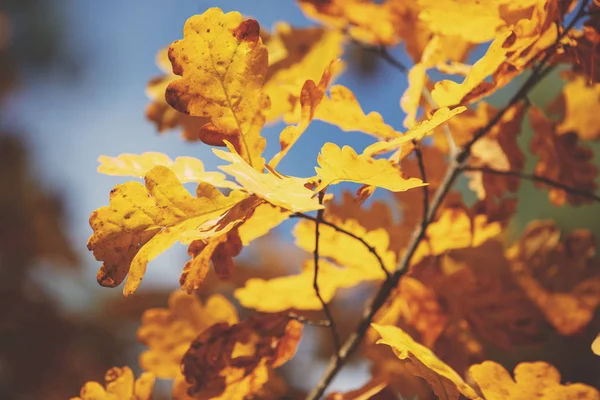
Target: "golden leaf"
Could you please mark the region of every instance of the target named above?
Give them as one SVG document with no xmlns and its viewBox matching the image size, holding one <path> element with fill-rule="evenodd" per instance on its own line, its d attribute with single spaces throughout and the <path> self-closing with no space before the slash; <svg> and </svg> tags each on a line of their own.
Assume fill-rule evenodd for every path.
<svg viewBox="0 0 600 400">
<path fill-rule="evenodd" d="M 320 181 L 315 191 L 319 191 L 330 185 L 346 181 L 381 187 L 394 192 L 404 191 L 426 185 L 420 178 L 406 178 L 397 164 L 392 161 L 383 159 L 376 159 L 364 154 L 358 155 L 350 146 L 345 146 L 341 149 L 333 143 L 326 143 L 322 148 L 317 160 L 320 167 L 314 168 Z"/>
<path fill-rule="evenodd" d="M 600 356 L 600 332 L 596 337 L 591 346 L 592 352 L 597 355 Z"/>
<path fill-rule="evenodd" d="M 267 117 L 268 122 L 274 120 L 293 110 L 298 101 L 298 97 L 305 82 L 310 80 L 317 82 L 328 67 L 330 60 L 339 58 L 343 52 L 344 35 L 336 30 L 331 30 L 320 27 L 294 28 L 285 23 L 278 23 L 275 27 L 272 37 L 267 43 L 270 64 L 263 90 L 271 98 L 271 108 L 268 112 Z M 272 53 L 269 47 L 271 40 L 279 40 L 286 51 L 286 56 L 277 62 L 271 63 Z M 344 62 L 340 60 L 332 67 L 330 80 L 334 80 L 344 69 Z"/>
<path fill-rule="evenodd" d="M 426 380 L 429 384 L 434 392 L 440 398 L 451 399 L 458 399 L 460 394 L 470 399 L 477 399 L 478 397 L 474 389 L 464 382 L 460 375 L 437 357 L 430 349 L 416 342 L 407 334 L 401 329 L 395 326 L 388 326 L 373 324 L 371 326 L 381 335 L 381 339 L 377 340 L 377 344 L 385 344 L 391 347 L 398 358 L 410 362 L 407 366 L 410 371 Z"/>
<path fill-rule="evenodd" d="M 244 287 L 235 290 L 234 295 L 244 307 L 256 309 L 261 312 L 278 312 L 291 309 L 300 310 L 321 310 L 323 306 L 313 287 L 314 271 L 314 262 L 310 260 L 305 262 L 300 273 L 295 275 L 283 276 L 268 280 L 257 278 L 252 278 L 247 281 Z M 324 260 L 320 260 L 318 279 L 319 290 L 322 300 L 327 303 L 333 299 L 337 289 L 351 287 L 369 278 L 362 276 L 360 272 L 350 268 L 340 268 Z"/>
<path fill-rule="evenodd" d="M 551 365 L 545 362 L 524 362 L 517 365 L 514 371 L 514 380 L 503 366 L 492 361 L 487 361 L 470 367 L 469 372 L 482 391 L 487 400 L 575 400 L 579 399 L 592 400 L 600 400 L 600 393 L 592 387 L 581 383 L 561 385 L 559 372 Z"/>
<path fill-rule="evenodd" d="M 239 189 L 239 186 L 231 182 L 226 181 L 225 176 L 218 172 L 209 172 L 204 170 L 204 165 L 201 160 L 191 157 L 178 157 L 173 161 L 165 154 L 154 152 L 147 152 L 140 155 L 130 154 L 122 154 L 116 157 L 99 156 L 98 160 L 101 164 L 98 168 L 98 172 L 108 175 L 123 176 L 131 176 L 141 178 L 145 176 L 153 167 L 160 165 L 167 167 L 173 172 L 179 181 L 183 183 L 190 182 L 205 182 L 217 187 L 232 189 Z"/>
<path fill-rule="evenodd" d="M 377 112 L 373 111 L 366 115 L 351 90 L 341 85 L 336 85 L 330 88 L 330 96 L 324 98 L 316 108 L 314 118 L 337 126 L 344 131 L 360 131 L 376 137 L 381 140 L 386 140 L 395 138 L 400 136 L 400 132 L 395 131 L 390 125 L 385 124 L 381 115 Z M 286 121 L 290 122 L 298 118 L 286 117 Z"/>
<path fill-rule="evenodd" d="M 260 135 L 260 130 L 265 121 L 265 113 L 270 103 L 267 95 L 261 90 L 268 68 L 268 53 L 259 36 L 259 25 L 255 20 L 249 19 L 244 21 L 240 13 L 232 12 L 225 14 L 218 8 L 211 8 L 202 14 L 189 18 L 184 27 L 184 39 L 174 42 L 169 48 L 169 57 L 173 66 L 173 72 L 183 78 L 171 82 L 166 91 L 166 101 L 176 109 L 189 115 L 209 118 L 211 123 L 202 128 L 233 143 L 237 151 L 253 167 L 261 172 L 265 161 L 260 157 L 265 146 L 265 140 Z"/>
<path fill-rule="evenodd" d="M 272 204 L 294 212 L 301 212 L 317 210 L 324 207 L 318 203 L 318 198 L 313 198 L 314 193 L 304 185 L 308 184 L 308 179 L 284 176 L 270 168 L 266 174 L 255 170 L 240 156 L 232 146 L 228 144 L 229 153 L 213 148 L 213 152 L 220 158 L 231 163 L 227 165 L 219 167 L 222 170 L 235 177 L 238 182 L 246 190 L 267 201 Z"/>
<path fill-rule="evenodd" d="M 444 80 L 436 83 L 431 93 L 432 98 L 439 107 L 451 106 L 463 103 L 464 98 L 469 95 L 469 101 L 473 101 L 477 99 L 477 95 L 472 93 L 476 90 L 484 92 L 479 87 L 487 88 L 494 85 L 493 83 L 485 82 L 486 78 L 498 70 L 506 58 L 507 50 L 504 45 L 506 41 L 512 33 L 509 31 L 497 34 L 484 56 L 474 64 L 469 73 L 461 84 L 448 80 Z"/>
<path fill-rule="evenodd" d="M 445 36 L 459 36 L 463 40 L 474 43 L 483 43 L 488 41 L 494 39 L 497 30 L 505 24 L 504 20 L 500 17 L 498 1 L 492 0 L 418 0 L 418 4 L 421 8 L 419 18 L 426 23 L 428 29 L 437 34 Z"/>
<path fill-rule="evenodd" d="M 130 295 L 137 289 L 144 275 L 147 263 L 178 241 L 188 243 L 193 240 L 213 236 L 216 230 L 224 233 L 233 228 L 233 224 L 219 225 L 217 220 L 249 196 L 239 191 L 233 191 L 227 198 L 211 185 L 204 183 L 200 183 L 197 190 L 197 199 L 191 196 L 167 167 L 156 166 L 145 175 L 145 186 L 137 182 L 129 182 L 115 187 L 110 196 L 110 205 L 95 210 L 90 217 L 90 225 L 94 231 L 88 242 L 88 249 L 93 251 L 96 259 L 104 262 L 97 275 L 98 282 L 103 286 L 114 287 L 119 285 L 129 273 L 129 278 L 124 288 L 124 295 Z M 241 207 L 246 213 L 259 203 L 249 198 L 248 207 Z"/>
<path fill-rule="evenodd" d="M 420 140 L 425 136 L 432 133 L 434 129 L 452 118 L 452 117 L 465 111 L 466 107 L 461 106 L 450 109 L 447 107 L 439 108 L 430 118 L 416 124 L 403 135 L 399 137 L 386 142 L 378 142 L 369 146 L 363 151 L 363 155 L 367 155 L 371 156 L 400 149 L 405 144 L 413 140 Z"/>
<path fill-rule="evenodd" d="M 600 138 L 600 83 L 589 85 L 585 77 L 572 74 L 568 82 L 563 88 L 562 95 L 559 99 L 559 104 L 564 107 L 563 119 L 557 126 L 555 131 L 559 134 L 564 134 L 570 132 L 574 132 L 583 140 L 596 140 Z"/>
<path fill-rule="evenodd" d="M 303 85 L 299 96 L 300 110 L 300 119 L 298 125 L 292 125 L 288 126 L 281 132 L 279 141 L 280 141 L 281 150 L 269 161 L 269 166 L 274 169 L 289 150 L 306 130 L 314 117 L 315 112 L 322 100 L 331 79 L 334 68 L 336 64 L 336 60 L 332 60 L 326 67 L 317 86 L 313 80 L 307 80 Z"/>
<path fill-rule="evenodd" d="M 142 373 L 138 379 L 134 381 L 134 376 L 132 370 L 128 367 L 114 367 L 107 371 L 105 376 L 106 388 L 103 388 L 102 385 L 96 382 L 88 382 L 81 388 L 80 397 L 71 398 L 71 400 L 151 400 L 155 378 L 152 373 Z"/>
</svg>

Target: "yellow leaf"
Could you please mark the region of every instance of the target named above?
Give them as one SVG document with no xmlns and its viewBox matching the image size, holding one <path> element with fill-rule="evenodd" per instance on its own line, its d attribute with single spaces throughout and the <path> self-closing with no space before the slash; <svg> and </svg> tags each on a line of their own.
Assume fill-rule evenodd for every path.
<svg viewBox="0 0 600 400">
<path fill-rule="evenodd" d="M 406 365 L 411 372 L 421 377 L 427 381 L 438 398 L 451 400 L 458 399 L 460 394 L 470 399 L 477 399 L 478 397 L 473 388 L 463 381 L 460 375 L 449 366 L 442 361 L 428 348 L 416 342 L 407 334 L 401 329 L 395 326 L 372 324 L 371 326 L 381 335 L 381 339 L 377 340 L 377 344 L 385 344 L 391 347 L 397 357 L 402 360 L 406 360 L 411 363 Z"/>
<path fill-rule="evenodd" d="M 222 170 L 235 177 L 239 184 L 243 186 L 246 190 L 267 201 L 272 204 L 293 212 L 301 212 L 317 210 L 323 208 L 318 202 L 318 199 L 313 198 L 314 193 L 309 189 L 305 187 L 308 181 L 307 179 L 284 176 L 270 169 L 266 174 L 257 171 L 250 166 L 236 151 L 231 145 L 228 145 L 230 153 L 213 148 L 213 152 L 220 158 L 231 163 L 227 165 L 219 167 Z"/>
<path fill-rule="evenodd" d="M 377 142 L 367 147 L 361 154 L 371 156 L 388 152 L 400 149 L 402 145 L 414 140 L 420 140 L 425 136 L 432 133 L 434 129 L 444 123 L 452 117 L 465 111 L 467 107 L 461 106 L 452 109 L 445 107 L 439 109 L 428 119 L 418 123 L 401 136 L 386 142 Z"/>
<path fill-rule="evenodd" d="M 375 280 L 384 279 L 385 275 L 375 255 L 367 248 L 348 235 L 341 233 L 328 225 L 320 225 L 320 243 L 319 252 L 320 256 L 333 260 L 337 265 L 359 271 L 363 280 Z M 383 228 L 368 230 L 357 221 L 353 219 L 340 220 L 329 215 L 326 221 L 334 223 L 341 228 L 352 233 L 356 236 L 361 238 L 374 248 L 380 256 L 385 267 L 390 272 L 394 270 L 396 261 L 396 254 L 389 249 L 390 241 L 388 232 Z M 295 226 L 294 233 L 297 246 L 311 253 L 313 252 L 315 243 L 315 230 L 314 221 L 302 220 Z"/>
<path fill-rule="evenodd" d="M 291 125 L 286 127 L 280 134 L 280 143 L 281 149 L 269 162 L 270 168 L 275 168 L 279 162 L 286 154 L 308 127 L 314 116 L 315 112 L 322 100 L 326 89 L 332 77 L 333 68 L 336 64 L 336 60 L 332 60 L 327 66 L 324 71 L 318 85 L 312 80 L 307 80 L 302 87 L 300 95 L 300 103 L 301 115 L 298 125 Z"/>
<path fill-rule="evenodd" d="M 597 355 L 600 356 L 600 332 L 596 337 L 591 346 L 592 352 Z"/>
<path fill-rule="evenodd" d="M 488 216 L 484 214 L 478 214 L 471 218 L 463 208 L 449 208 L 443 210 L 439 218 L 428 226 L 425 239 L 421 241 L 411 261 L 414 265 L 425 257 L 431 255 L 440 255 L 450 250 L 471 247 L 478 247 L 486 241 L 500 234 L 502 230 L 502 225 L 500 221 L 488 221 Z"/>
<path fill-rule="evenodd" d="M 590 400 L 600 400 L 600 393 L 593 387 L 580 383 L 561 385 L 559 372 L 551 365 L 545 362 L 522 362 L 515 367 L 513 380 L 508 371 L 501 365 L 492 361 L 487 361 L 474 365 L 469 368 L 469 373 L 478 385 L 487 400 L 577 400 L 581 399 Z"/>
<path fill-rule="evenodd" d="M 252 241 L 268 233 L 272 229 L 288 218 L 292 213 L 278 206 L 274 206 L 268 203 L 264 203 L 257 207 L 251 217 L 247 219 L 244 223 L 239 226 L 238 231 L 242 243 L 245 247 Z"/>
<path fill-rule="evenodd" d="M 130 154 L 122 154 L 116 157 L 100 156 L 98 160 L 101 164 L 98 168 L 98 172 L 108 175 L 123 176 L 131 176 L 141 178 L 145 176 L 153 167 L 160 165 L 167 167 L 173 172 L 179 181 L 183 183 L 190 182 L 205 182 L 217 187 L 232 189 L 239 189 L 239 186 L 231 182 L 226 181 L 225 176 L 218 172 L 208 172 L 204 170 L 204 166 L 201 160 L 191 157 L 178 157 L 173 161 L 165 154 L 154 152 L 147 152 L 140 155 Z"/>
<path fill-rule="evenodd" d="M 167 308 L 161 308 L 147 309 L 142 316 L 141 325 L 137 332 L 137 337 L 140 342 L 149 348 L 140 355 L 140 366 L 145 370 L 153 373 L 160 379 L 171 379 L 181 376 L 180 365 L 181 359 L 193 340 L 205 330 L 217 323 L 224 322 L 234 324 L 239 321 L 235 307 L 223 296 L 216 294 L 208 298 L 204 304 L 194 295 L 189 295 L 182 291 L 176 290 L 170 295 Z"/>
<path fill-rule="evenodd" d="M 290 309 L 303 310 L 322 310 L 322 303 L 316 294 L 313 286 L 314 272 L 314 262 L 310 260 L 305 262 L 302 267 L 302 271 L 298 274 L 279 277 L 268 280 L 257 278 L 252 278 L 247 281 L 244 287 L 235 290 L 234 295 L 244 307 L 256 309 L 261 312 L 278 312 Z M 319 263 L 319 272 L 318 277 L 319 291 L 323 300 L 327 303 L 333 298 L 338 288 L 345 288 L 354 286 L 367 279 L 358 271 L 347 268 L 340 268 L 322 259 Z"/>
<path fill-rule="evenodd" d="M 129 182 L 115 187 L 110 196 L 110 205 L 100 208 L 93 212 L 90 218 L 90 225 L 94 231 L 88 242 L 88 249 L 93 251 L 96 259 L 104 262 L 97 274 L 97 280 L 103 286 L 114 287 L 119 285 L 129 273 L 129 278 L 124 289 L 124 294 L 129 295 L 137 289 L 144 275 L 147 263 L 164 251 L 177 241 L 188 242 L 195 239 L 205 238 L 215 234 L 214 230 L 221 218 L 238 203 L 247 198 L 247 194 L 240 191 L 233 191 L 227 198 L 215 188 L 205 183 L 200 183 L 197 192 L 197 198 L 191 196 L 167 167 L 156 166 L 145 175 L 145 186 L 137 182 Z M 219 226 L 222 234 L 233 227 L 233 224 L 227 224 L 223 227 Z"/>
<path fill-rule="evenodd" d="M 151 400 L 155 378 L 153 374 L 149 373 L 142 373 L 138 379 L 134 381 L 134 376 L 132 370 L 128 367 L 114 367 L 107 371 L 105 377 L 106 385 L 106 389 L 96 382 L 87 382 L 81 390 L 80 397 L 71 398 L 73 400 Z"/>
<path fill-rule="evenodd" d="M 419 15 L 420 19 L 425 22 L 428 28 L 433 32 L 443 36 L 459 36 L 464 40 L 473 43 L 483 43 L 493 39 L 497 30 L 505 24 L 504 20 L 500 17 L 498 1 L 496 0 L 417 0 L 421 10 Z"/>
<path fill-rule="evenodd" d="M 401 134 L 396 131 L 389 125 L 385 124 L 381 115 L 374 111 L 366 115 L 351 90 L 341 85 L 336 85 L 330 88 L 330 96 L 323 99 L 316 109 L 314 118 L 337 126 L 344 131 L 360 131 L 374 136 L 382 140 L 392 139 L 397 137 Z"/>
<path fill-rule="evenodd" d="M 564 134 L 570 132 L 575 132 L 582 140 L 597 140 L 600 136 L 600 83 L 588 85 L 586 78 L 580 75 L 576 75 L 564 86 L 561 99 L 564 103 L 564 117 L 561 123 L 557 127 L 556 131 L 560 134 Z"/>
<path fill-rule="evenodd" d="M 212 126 L 205 126 L 204 129 L 220 135 L 234 144 L 237 150 L 248 163 L 259 171 L 263 169 L 264 161 L 261 157 L 266 142 L 260 135 L 260 130 L 265 121 L 265 114 L 269 106 L 268 96 L 261 91 L 268 67 L 268 53 L 259 36 L 259 25 L 254 19 L 243 20 L 241 13 L 233 12 L 225 14 L 218 8 L 210 8 L 205 13 L 189 18 L 184 27 L 184 39 L 174 42 L 169 48 L 169 57 L 172 63 L 174 73 L 183 77 L 170 83 L 166 91 L 167 102 L 176 109 L 189 115 L 209 118 Z"/>
<path fill-rule="evenodd" d="M 417 123 L 416 118 L 421 98 L 421 95 L 427 79 L 426 69 L 426 65 L 422 63 L 417 63 L 412 67 L 408 73 L 408 86 L 406 90 L 403 94 L 400 100 L 401 109 L 407 114 L 402 124 L 407 128 L 412 128 Z"/>
<path fill-rule="evenodd" d="M 504 45 L 506 40 L 512 33 L 511 30 L 498 34 L 483 57 L 475 63 L 462 83 L 458 83 L 448 80 L 444 80 L 436 83 L 431 93 L 433 99 L 439 107 L 451 106 L 460 104 L 465 96 L 469 94 L 484 83 L 485 79 L 496 71 L 505 62 L 507 55 L 507 49 Z M 472 100 L 476 100 L 476 95 Z M 493 85 L 491 82 L 486 84 Z"/>
<path fill-rule="evenodd" d="M 381 159 L 376 160 L 365 154 L 358 155 L 350 146 L 345 146 L 341 149 L 336 145 L 332 143 L 326 143 L 321 150 L 317 160 L 320 167 L 315 168 L 318 177 L 321 181 L 315 191 L 319 191 L 330 185 L 346 181 L 381 187 L 394 192 L 405 191 L 417 187 L 426 185 L 421 179 L 415 178 L 405 178 L 399 166 L 395 163 L 389 160 Z"/>
<path fill-rule="evenodd" d="M 271 121 L 280 118 L 286 113 L 293 110 L 298 101 L 297 97 L 306 81 L 311 80 L 317 82 L 332 59 L 336 59 L 341 56 L 343 52 L 344 36 L 341 32 L 320 27 L 294 28 L 282 22 L 276 25 L 271 38 L 267 43 L 269 50 L 269 61 L 271 62 L 272 54 L 270 46 L 272 40 L 281 41 L 288 55 L 275 63 L 270 64 L 263 90 L 271 98 L 271 107 L 267 115 L 267 120 Z M 344 71 L 344 64 L 341 60 L 336 63 L 331 71 L 331 81 Z"/>
</svg>

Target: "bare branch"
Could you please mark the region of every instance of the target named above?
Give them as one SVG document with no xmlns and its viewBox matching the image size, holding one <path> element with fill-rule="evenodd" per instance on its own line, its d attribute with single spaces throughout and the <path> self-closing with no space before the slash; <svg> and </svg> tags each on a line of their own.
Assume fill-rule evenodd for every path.
<svg viewBox="0 0 600 400">
<path fill-rule="evenodd" d="M 324 313 L 329 323 L 329 327 L 331 331 L 335 349 L 337 356 L 341 345 L 339 334 L 332 314 L 327 304 L 322 297 L 318 284 L 319 262 L 319 242 L 320 230 L 319 232 L 320 225 L 323 215 L 323 208 L 317 212 L 315 224 L 315 245 L 313 254 L 314 256 L 314 271 L 313 286 L 315 293 L 322 305 Z M 324 195 L 322 190 L 319 194 L 319 203 L 322 204 Z"/>
<path fill-rule="evenodd" d="M 412 141 L 417 159 L 420 172 L 423 182 L 427 182 L 426 170 L 425 169 L 424 159 L 422 151 L 420 147 L 420 143 L 413 139 Z M 423 196 L 423 210 L 422 225 L 424 225 L 428 214 L 429 208 L 429 185 L 422 186 Z"/>
<path fill-rule="evenodd" d="M 382 270 L 385 274 L 387 279 L 389 279 L 391 275 L 389 271 L 386 267 L 381 257 L 378 253 L 377 250 L 362 238 L 358 236 L 353 233 L 342 228 L 335 224 L 325 220 L 322 217 L 320 223 L 324 225 L 328 226 L 339 232 L 348 236 L 360 242 L 363 246 L 367 248 L 369 252 L 373 254 L 376 258 Z M 295 213 L 290 216 L 290 218 L 301 218 L 311 220 L 316 222 L 316 218 L 306 214 L 302 213 Z"/>
<path fill-rule="evenodd" d="M 540 175 L 508 170 L 508 171 L 497 170 L 487 167 L 474 167 L 466 166 L 461 169 L 464 171 L 476 171 L 499 175 L 516 177 L 532 181 L 539 182 L 561 189 L 569 193 L 591 199 L 600 203 L 600 196 L 594 193 L 591 193 L 587 191 L 567 185 Z"/>
</svg>

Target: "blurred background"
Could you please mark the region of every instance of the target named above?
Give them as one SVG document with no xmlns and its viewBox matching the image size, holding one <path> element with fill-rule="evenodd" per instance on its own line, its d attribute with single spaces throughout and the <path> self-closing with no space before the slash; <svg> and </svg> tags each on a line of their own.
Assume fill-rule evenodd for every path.
<svg viewBox="0 0 600 400">
<path fill-rule="evenodd" d="M 125 301 L 119 289 L 102 288 L 96 283 L 95 274 L 99 265 L 85 246 L 91 231 L 87 222 L 91 211 L 107 204 L 110 190 L 124 179 L 97 174 L 97 156 L 159 151 L 173 158 L 184 155 L 200 158 L 211 171 L 219 164 L 206 144 L 184 142 L 177 131 L 159 134 L 143 113 L 149 101 L 144 92 L 148 81 L 161 73 L 155 63 L 156 52 L 182 36 L 184 20 L 212 6 L 254 17 L 267 29 L 282 19 L 294 26 L 312 26 L 292 0 L 274 3 L 268 0 L 240 1 L 159 0 L 86 2 L 74 0 L 1 0 L 0 13 L 0 399 L 63 399 L 76 395 L 84 381 L 102 379 L 105 370 L 114 365 L 128 365 L 137 370 L 137 357 L 141 348 L 134 339 L 140 315 L 148 307 L 165 307 L 167 295 L 178 286 L 178 278 L 186 258 L 185 246 L 177 246 L 150 264 L 144 283 L 136 295 Z M 403 117 L 398 104 L 407 79 L 374 56 L 350 45 L 344 55 L 349 67 L 338 82 L 352 88 L 365 111 L 378 110 L 388 124 L 401 128 Z M 519 211 L 508 235 L 516 237 L 530 219 L 553 218 L 564 229 L 588 227 L 600 234 L 598 206 L 553 208 L 545 191 L 536 192 L 530 183 L 521 184 Z M 361 148 L 371 142 L 365 135 L 344 133 L 317 120 L 278 169 L 284 174 L 306 176 L 313 174 L 314 159 L 325 140 Z M 291 224 L 286 224 L 242 255 L 237 268 L 249 274 L 253 265 L 271 263 L 273 275 L 285 271 L 292 261 L 298 266 L 304 256 L 289 243 Z M 324 350 L 317 347 L 308 334 L 298 357 L 283 371 L 299 391 L 314 385 L 324 368 L 327 353 L 314 357 Z M 355 387 L 368 378 L 366 365 L 352 364 L 334 384 L 333 388 Z M 557 73 L 536 90 L 531 101 L 543 105 L 557 95 L 562 87 Z M 265 153 L 274 154 L 281 125 L 272 125 L 262 132 L 270 144 Z M 491 104 L 502 104 L 510 87 L 493 97 Z M 359 307 L 366 294 L 359 291 L 352 299 Z M 526 127 L 521 139 L 526 147 L 530 133 Z M 348 317 L 348 327 L 352 326 L 356 316 Z M 399 48 L 397 56 L 409 64 Z"/>
</svg>

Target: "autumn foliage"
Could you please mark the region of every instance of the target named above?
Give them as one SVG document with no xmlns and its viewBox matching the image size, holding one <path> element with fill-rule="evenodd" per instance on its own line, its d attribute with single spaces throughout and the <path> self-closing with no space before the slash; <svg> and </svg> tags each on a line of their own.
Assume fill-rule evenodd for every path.
<svg viewBox="0 0 600 400">
<path fill-rule="evenodd" d="M 303 397 L 280 378 L 278 368 L 294 357 L 304 330 L 316 330 L 332 360 L 308 399 L 395 399 L 404 396 L 450 399 L 600 399 L 599 390 L 588 384 L 561 381 L 559 370 L 545 360 L 523 362 L 508 370 L 489 350 L 492 346 L 507 352 L 518 346 L 542 345 L 550 334 L 587 339 L 586 352 L 600 354 L 597 307 L 600 303 L 600 264 L 593 235 L 587 230 L 563 232 L 551 221 L 531 221 L 517 240 L 507 240 L 504 234 L 516 211 L 519 188 L 531 180 L 556 205 L 586 206 L 600 200 L 596 193 L 598 172 L 589 143 L 600 139 L 600 3 L 584 0 L 421 0 L 415 1 L 297 0 L 300 9 L 319 26 L 298 29 L 281 22 L 269 33 L 255 20 L 213 7 L 187 20 L 181 38 L 157 53 L 162 75 L 149 82 L 147 116 L 160 132 L 180 127 L 184 140 L 204 142 L 221 162 L 220 171 L 207 171 L 200 159 L 151 153 L 100 156 L 99 173 L 138 178 L 118 185 L 110 193 L 108 205 L 92 212 L 88 248 L 101 264 L 96 280 L 104 287 L 123 287 L 124 296 L 133 296 L 142 285 L 148 263 L 178 242 L 188 246 L 189 261 L 181 266 L 180 287 L 164 307 L 145 311 L 137 337 L 146 348 L 139 357 L 144 373 L 136 379 L 128 366 L 107 371 L 105 383 L 87 382 L 81 390 L 80 399 L 150 399 L 154 378 L 171 379 L 174 399 L 267 399 Z M 397 96 L 405 116 L 403 127 L 388 125 L 377 111 L 365 112 L 350 88 L 332 83 L 345 71 L 344 51 L 353 44 L 405 74 L 408 88 Z M 242 250 L 290 218 L 298 221 L 292 231 L 296 246 L 306 253 L 306 261 L 277 274 L 263 273 L 259 268 L 241 278 L 235 260 Z M 315 120 L 369 135 L 373 143 L 361 149 L 324 142 L 319 153 L 305 158 L 316 174 L 306 177 L 287 176 L 278 166 Z M 352 356 L 362 357 L 370 363 L 371 380 L 340 393 L 327 390 Z M 335 297 L 366 287 L 371 291 L 364 307 L 343 311 L 358 318 L 358 325 L 346 330 L 334 309 Z M 548 107 L 531 102 L 529 93 L 557 67 L 565 84 L 561 93 Z M 262 135 L 264 125 L 283 120 L 277 153 L 265 154 L 266 143 L 278 139 Z M 502 106 L 491 106 L 486 98 L 502 88 L 512 93 Z M 219 294 L 219 284 L 205 285 L 214 276 L 233 285 L 233 298 Z M 400 45 L 413 62 L 408 68 L 389 52 Z M 476 200 L 465 199 L 454 183 L 464 178 Z M 523 145 L 520 133 L 524 125 L 534 130 L 529 145 Z M 334 190 L 340 182 L 356 186 L 356 194 Z M 183 184 L 198 184 L 193 194 Z M 529 171 L 527 157 L 537 159 Z"/>
</svg>

